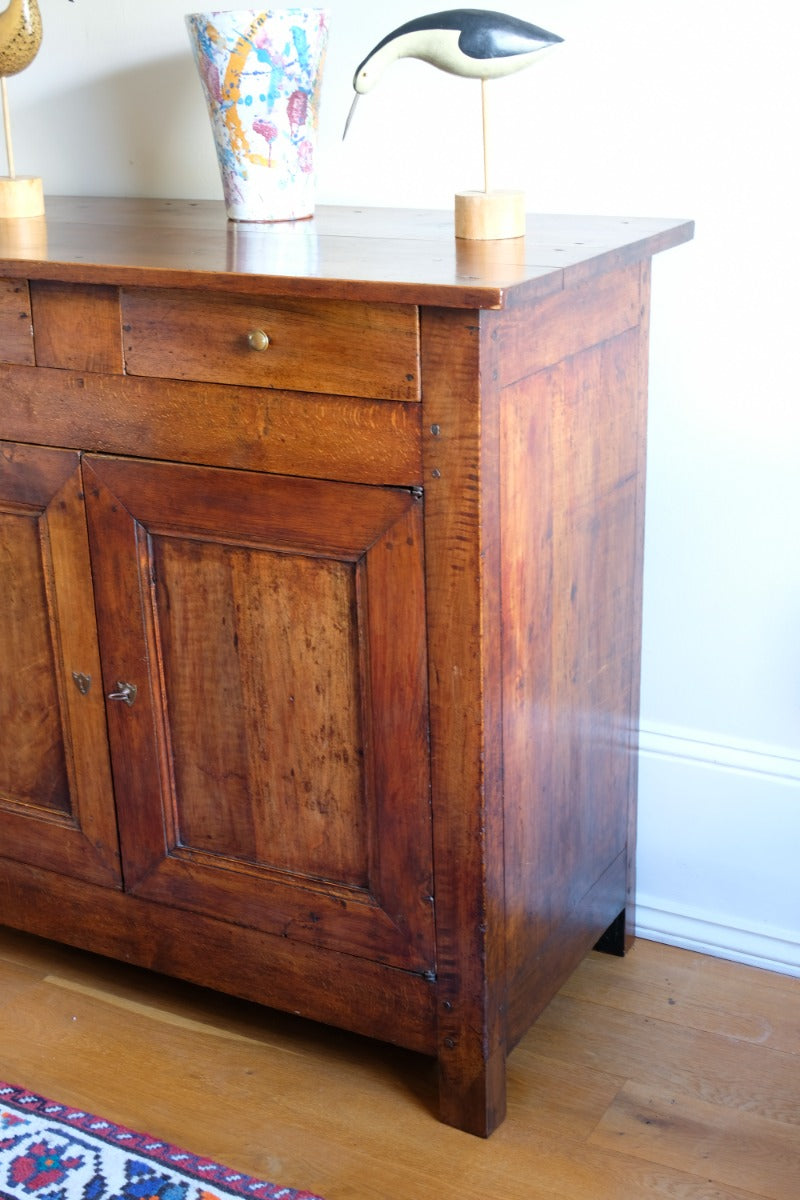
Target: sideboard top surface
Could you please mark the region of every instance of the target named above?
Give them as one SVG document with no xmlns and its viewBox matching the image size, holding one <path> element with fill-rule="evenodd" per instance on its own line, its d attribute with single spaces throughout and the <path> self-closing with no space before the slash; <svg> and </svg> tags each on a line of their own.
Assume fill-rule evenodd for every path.
<svg viewBox="0 0 800 1200">
<path fill-rule="evenodd" d="M 221 201 L 202 201 L 49 196 L 44 218 L 0 221 L 0 276 L 134 286 L 207 287 L 248 294 L 264 293 L 462 308 L 502 308 L 555 292 L 619 266 L 638 261 L 691 239 L 693 222 L 672 219 L 530 215 L 525 238 L 487 242 L 456 240 L 450 211 L 320 206 L 313 218 L 298 222 L 269 224 L 228 222 Z"/>
</svg>

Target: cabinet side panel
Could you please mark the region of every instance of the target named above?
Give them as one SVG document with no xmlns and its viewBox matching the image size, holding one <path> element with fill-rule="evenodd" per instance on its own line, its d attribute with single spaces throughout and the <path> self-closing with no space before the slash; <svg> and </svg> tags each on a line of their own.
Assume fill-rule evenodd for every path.
<svg viewBox="0 0 800 1200">
<path fill-rule="evenodd" d="M 505 790 L 507 811 L 506 854 L 512 1029 L 517 1037 L 552 994 L 557 982 L 541 980 L 529 964 L 548 947 L 549 968 L 565 976 L 625 905 L 624 865 L 635 782 L 632 767 L 640 662 L 641 583 L 640 459 L 644 414 L 640 401 L 639 332 L 635 329 L 574 356 L 507 389 L 504 395 L 502 499 L 504 526 L 503 637 Z"/>
<path fill-rule="evenodd" d="M 639 319 L 639 263 L 620 270 L 609 272 L 546 297 L 535 306 L 533 325 L 528 311 L 521 308 L 511 312 L 499 323 L 496 340 L 498 344 L 497 369 L 500 385 L 505 386 L 553 364 L 590 346 L 601 344 L 637 326 Z"/>
</svg>

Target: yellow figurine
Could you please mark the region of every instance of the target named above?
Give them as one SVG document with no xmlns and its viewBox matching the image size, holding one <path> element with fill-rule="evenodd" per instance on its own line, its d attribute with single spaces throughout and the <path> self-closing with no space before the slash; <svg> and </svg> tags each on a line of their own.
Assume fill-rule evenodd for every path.
<svg viewBox="0 0 800 1200">
<path fill-rule="evenodd" d="M 41 15 L 37 0 L 11 0 L 8 6 L 0 15 L 0 75 L 4 78 L 21 72 L 32 62 L 40 47 L 42 38 L 42 26 Z"/>
<path fill-rule="evenodd" d="M 7 8 L 0 12 L 0 90 L 2 97 L 3 120 L 9 176 L 0 179 L 0 217 L 40 216 L 45 211 L 40 178 L 17 177 L 15 171 L 6 83 L 6 78 L 21 72 L 32 62 L 39 50 L 42 39 L 42 18 L 37 0 L 10 0 Z"/>
</svg>

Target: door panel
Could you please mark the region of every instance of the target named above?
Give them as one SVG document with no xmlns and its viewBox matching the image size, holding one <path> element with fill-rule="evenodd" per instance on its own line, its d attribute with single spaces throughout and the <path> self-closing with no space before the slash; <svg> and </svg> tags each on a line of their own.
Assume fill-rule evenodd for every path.
<svg viewBox="0 0 800 1200">
<path fill-rule="evenodd" d="M 154 540 L 153 549 L 177 802 L 177 839 L 180 844 L 364 888 L 367 841 L 363 755 L 363 720 L 357 700 L 361 667 L 357 627 L 351 618 L 356 609 L 357 569 L 348 563 L 163 537 Z M 209 783 L 222 802 L 208 804 Z"/>
<path fill-rule="evenodd" d="M 0 727 L 3 731 L 2 756 L 0 760 L 0 794 L 52 813 L 70 813 L 71 803 L 60 717 L 60 707 L 39 531 L 39 514 L 13 513 L 0 511 L 0 573 L 4 685 L 0 694 Z"/>
<path fill-rule="evenodd" d="M 5 856 L 102 884 L 120 886 L 118 849 L 97 643 L 87 537 L 78 453 L 0 443 L 0 846 Z"/>
<path fill-rule="evenodd" d="M 126 886 L 140 896 L 411 969 L 430 970 L 434 964 L 421 502 L 407 491 L 178 465 L 89 456 L 84 466 L 107 693 L 135 684 L 134 703 L 108 702 Z"/>
</svg>

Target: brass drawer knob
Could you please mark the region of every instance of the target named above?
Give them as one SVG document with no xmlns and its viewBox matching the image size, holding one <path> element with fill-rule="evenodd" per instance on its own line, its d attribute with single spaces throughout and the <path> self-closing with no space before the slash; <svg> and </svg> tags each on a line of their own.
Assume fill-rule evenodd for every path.
<svg viewBox="0 0 800 1200">
<path fill-rule="evenodd" d="M 251 349 L 259 352 L 264 351 L 269 347 L 270 341 L 269 337 L 263 330 L 257 329 L 251 329 L 247 335 L 247 340 Z"/>
</svg>

